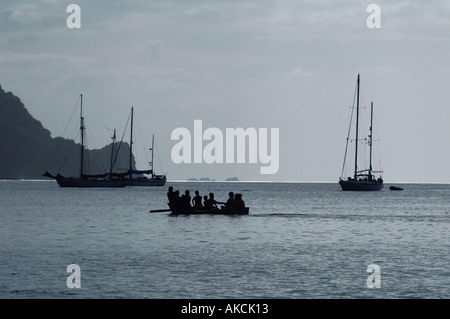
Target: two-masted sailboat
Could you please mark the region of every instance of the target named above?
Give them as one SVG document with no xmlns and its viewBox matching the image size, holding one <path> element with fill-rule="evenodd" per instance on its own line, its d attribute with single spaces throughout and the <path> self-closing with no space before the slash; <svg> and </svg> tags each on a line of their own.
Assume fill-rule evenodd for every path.
<svg viewBox="0 0 450 319">
<path fill-rule="evenodd" d="M 137 186 L 164 186 L 166 182 L 166 175 L 154 175 L 153 164 L 154 136 L 152 140 L 152 153 L 151 168 L 148 170 L 139 170 L 133 169 L 133 108 L 131 111 L 131 122 L 129 156 L 129 168 L 120 173 L 114 172 L 113 168 L 115 167 L 120 148 L 121 141 L 117 150 L 115 150 L 116 138 L 116 132 L 114 129 L 113 141 L 111 147 L 110 168 L 109 172 L 94 175 L 86 173 L 85 164 L 85 132 L 86 128 L 84 124 L 83 107 L 83 96 L 81 93 L 80 114 L 80 134 L 81 138 L 80 151 L 80 166 L 79 175 L 74 177 L 65 177 L 58 173 L 55 177 L 47 171 L 42 175 L 48 177 L 55 179 L 60 187 L 114 187 Z"/>
<path fill-rule="evenodd" d="M 383 180 L 381 176 L 377 177 L 374 175 L 377 173 L 382 173 L 382 171 L 373 171 L 372 164 L 373 153 L 372 149 L 373 141 L 373 102 L 371 102 L 371 110 L 369 134 L 367 138 L 359 138 L 360 96 L 360 76 L 358 73 L 357 81 L 356 114 L 356 129 L 354 143 L 355 141 L 354 167 L 353 176 L 344 179 L 344 170 L 346 163 L 348 144 L 350 139 L 348 135 L 342 172 L 339 183 L 343 191 L 380 191 L 383 187 Z M 369 147 L 369 160 L 368 167 L 361 169 L 358 166 L 358 146 L 361 141 L 368 141 L 366 143 Z M 350 119 L 350 127 L 352 121 Z M 349 133 L 350 135 L 350 128 Z"/>
<path fill-rule="evenodd" d="M 85 132 L 86 128 L 84 123 L 83 108 L 83 96 L 81 93 L 80 98 L 81 99 L 80 106 L 80 134 L 81 138 L 80 151 L 80 172 L 78 176 L 74 177 L 65 177 L 59 174 L 55 176 L 51 175 L 48 171 L 43 174 L 48 177 L 53 178 L 57 181 L 58 185 L 62 187 L 82 187 L 80 188 L 89 187 L 125 187 L 127 183 L 126 183 L 124 179 L 119 177 L 118 174 L 114 177 L 111 170 L 109 175 L 108 173 L 90 175 L 85 172 Z M 112 165 L 111 168 L 112 171 Z"/>
</svg>

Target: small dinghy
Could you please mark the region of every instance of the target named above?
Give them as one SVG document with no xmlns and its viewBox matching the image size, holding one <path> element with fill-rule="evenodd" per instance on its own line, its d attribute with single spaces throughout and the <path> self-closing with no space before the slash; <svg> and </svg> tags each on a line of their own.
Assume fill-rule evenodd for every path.
<svg viewBox="0 0 450 319">
<path fill-rule="evenodd" d="M 396 186 L 390 186 L 389 189 L 391 190 L 395 190 L 399 191 L 403 190 L 403 188 Z"/>
</svg>

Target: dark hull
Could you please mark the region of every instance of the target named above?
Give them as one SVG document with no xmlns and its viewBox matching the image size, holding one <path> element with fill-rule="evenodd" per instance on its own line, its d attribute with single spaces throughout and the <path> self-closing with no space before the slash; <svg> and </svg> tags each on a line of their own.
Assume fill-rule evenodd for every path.
<svg viewBox="0 0 450 319">
<path fill-rule="evenodd" d="M 199 209 L 195 208 L 185 209 L 175 209 L 171 207 L 171 214 L 178 215 L 192 215 L 190 214 L 197 215 L 248 215 L 249 213 L 249 207 L 244 208 L 246 209 L 241 210 L 237 210 L 215 209 L 212 210 L 208 209 Z"/>
<path fill-rule="evenodd" d="M 126 181 L 126 186 L 164 186 L 166 182 L 166 178 L 159 179 L 157 178 L 146 178 L 144 179 L 132 179 L 131 181 L 129 180 Z"/>
<path fill-rule="evenodd" d="M 125 187 L 127 183 L 123 180 L 101 180 L 91 179 L 69 178 L 60 178 L 56 180 L 60 187 L 70 187 L 87 188 L 100 187 L 104 188 L 109 187 Z"/>
<path fill-rule="evenodd" d="M 382 181 L 372 180 L 373 181 L 367 180 L 340 180 L 339 183 L 343 191 L 378 191 L 382 189 L 383 187 L 383 183 Z"/>
</svg>

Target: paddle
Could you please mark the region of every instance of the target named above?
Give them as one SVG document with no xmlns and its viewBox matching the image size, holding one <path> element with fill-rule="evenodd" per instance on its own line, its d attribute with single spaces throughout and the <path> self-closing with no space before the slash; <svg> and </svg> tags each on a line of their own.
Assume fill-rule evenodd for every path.
<svg viewBox="0 0 450 319">
<path fill-rule="evenodd" d="M 149 213 L 153 213 L 164 212 L 169 212 L 172 210 L 168 209 L 162 209 L 158 210 L 150 210 Z"/>
</svg>

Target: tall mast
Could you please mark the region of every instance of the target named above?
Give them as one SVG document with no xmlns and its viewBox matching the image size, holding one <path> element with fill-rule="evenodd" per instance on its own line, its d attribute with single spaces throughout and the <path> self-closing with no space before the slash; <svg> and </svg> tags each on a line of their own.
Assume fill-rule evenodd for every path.
<svg viewBox="0 0 450 319">
<path fill-rule="evenodd" d="M 112 176 L 113 166 L 114 165 L 113 162 L 114 151 L 116 139 L 116 129 L 114 129 L 114 131 L 112 139 L 111 155 L 110 164 L 110 177 Z"/>
<path fill-rule="evenodd" d="M 154 174 L 153 169 L 154 171 L 153 161 L 154 155 L 153 157 L 154 153 L 153 155 L 154 149 L 154 133 L 152 136 L 152 145 L 151 152 L 152 150 L 151 162 L 151 166 L 152 174 L 151 172 L 152 176 Z"/>
<path fill-rule="evenodd" d="M 359 100 L 360 80 L 360 74 L 358 74 L 357 81 L 357 105 L 356 124 L 356 128 L 355 147 L 355 168 L 354 175 L 355 181 L 357 178 L 357 168 L 358 148 L 358 136 L 359 116 Z"/>
<path fill-rule="evenodd" d="M 132 106 L 131 111 L 131 120 L 130 137 L 130 145 L 129 162 L 129 174 L 130 182 L 132 179 L 132 154 L 133 136 L 133 114 L 134 110 Z"/>
<path fill-rule="evenodd" d="M 369 180 L 372 180 L 372 149 L 373 133 L 372 135 L 373 129 L 372 130 L 373 124 L 373 102 L 371 102 L 371 116 L 370 133 L 369 137 L 370 153 L 369 171 Z"/>
<path fill-rule="evenodd" d="M 83 178 L 83 174 L 84 158 L 84 131 L 85 127 L 84 126 L 83 107 L 83 96 L 81 93 L 80 98 L 81 96 L 80 118 L 80 122 L 81 142 L 81 148 L 80 157 L 81 155 L 80 162 L 80 178 Z"/>
</svg>

